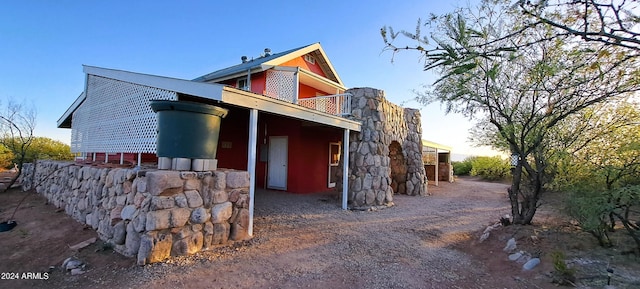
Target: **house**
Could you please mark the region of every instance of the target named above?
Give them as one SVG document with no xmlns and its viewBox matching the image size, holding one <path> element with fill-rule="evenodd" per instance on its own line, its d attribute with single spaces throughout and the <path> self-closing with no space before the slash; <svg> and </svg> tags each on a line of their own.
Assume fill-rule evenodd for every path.
<svg viewBox="0 0 640 289">
<path fill-rule="evenodd" d="M 259 111 L 258 120 L 256 125 L 258 148 L 256 158 L 256 186 L 265 188 L 285 190 L 296 193 L 306 193 L 330 190 L 335 186 L 335 168 L 339 159 L 343 129 L 359 130 L 361 124 L 343 117 L 350 113 L 350 99 L 343 84 L 319 43 L 273 54 L 266 48 L 264 54 L 256 59 L 243 58 L 238 65 L 216 71 L 189 81 L 168 78 L 87 66 L 83 67 L 87 77 L 87 88 L 58 121 L 58 128 L 72 128 L 71 150 L 91 160 L 113 162 L 155 162 L 155 115 L 148 106 L 151 99 L 161 99 L 211 103 L 231 110 L 221 126 L 217 153 L 218 167 L 247 171 L 248 165 L 249 112 L 254 108 Z"/>
<path fill-rule="evenodd" d="M 87 166 L 40 162 L 26 170 L 27 174 L 58 174 L 36 190 L 76 219 L 95 228 L 102 239 L 115 245 L 115 250 L 129 256 L 137 256 L 139 264 L 156 262 L 168 257 L 189 254 L 214 245 L 250 238 L 253 234 L 254 196 L 262 189 L 279 190 L 295 193 L 334 191 L 340 195 L 342 209 L 364 209 L 392 206 L 394 194 L 427 195 L 427 177 L 423 160 L 422 128 L 419 110 L 394 105 L 385 98 L 384 91 L 372 88 L 346 88 L 319 43 L 277 53 L 267 50 L 258 58 L 241 57 L 238 64 L 189 80 L 89 66 L 83 66 L 86 77 L 84 90 L 58 121 L 58 127 L 71 129 L 71 149 L 83 161 L 136 164 L 141 167 L 152 162 L 158 169 L 111 169 Z"/>
<path fill-rule="evenodd" d="M 156 115 L 149 106 L 150 100 L 165 100 L 211 104 L 229 110 L 221 124 L 217 149 L 217 167 L 249 171 L 254 187 L 298 193 L 308 193 L 335 190 L 342 191 L 343 208 L 347 209 L 347 200 L 354 206 L 392 205 L 393 188 L 404 188 L 399 192 L 414 195 L 426 195 L 426 176 L 422 162 L 421 135 L 419 112 L 394 105 L 385 99 L 383 91 L 367 88 L 347 89 L 320 44 L 316 43 L 277 53 L 267 49 L 258 58 L 240 57 L 238 64 L 189 80 L 179 79 L 90 66 L 83 66 L 87 77 L 85 90 L 58 120 L 58 128 L 72 128 L 71 149 L 81 158 L 94 161 L 142 163 L 157 162 L 156 149 L 157 130 Z M 393 180 L 389 162 L 389 147 L 393 143 L 405 157 L 406 163 Z"/>
</svg>

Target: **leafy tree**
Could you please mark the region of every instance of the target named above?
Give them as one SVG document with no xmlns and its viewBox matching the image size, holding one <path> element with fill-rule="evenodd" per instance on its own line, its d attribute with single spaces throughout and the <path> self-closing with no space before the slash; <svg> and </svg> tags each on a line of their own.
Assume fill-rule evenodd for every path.
<svg viewBox="0 0 640 289">
<path fill-rule="evenodd" d="M 549 132 L 562 121 L 591 106 L 638 90 L 640 75 L 637 55 L 627 53 L 626 47 L 596 43 L 587 43 L 568 34 L 563 34 L 550 25 L 535 26 L 534 30 L 530 24 L 536 21 L 534 16 L 523 15 L 518 5 L 513 6 L 507 1 L 486 0 L 476 8 L 461 8 L 452 13 L 431 17 L 427 24 L 433 30 L 427 37 L 421 34 L 422 25 L 419 19 L 415 34 L 405 31 L 395 32 L 389 27 L 385 27 L 380 31 L 387 48 L 395 53 L 404 50 L 414 50 L 419 52 L 425 61 L 425 70 L 435 70 L 442 76 L 427 92 L 420 94 L 419 99 L 425 103 L 440 102 L 446 105 L 447 112 L 455 112 L 480 121 L 474 137 L 476 141 L 508 152 L 520 158 L 512 173 L 512 184 L 509 191 L 513 217 L 516 224 L 529 224 L 537 211 L 539 196 L 548 177 L 546 171 L 548 164 L 546 158 L 550 143 Z M 411 40 L 411 45 L 397 45 L 398 36 Z M 571 18 L 560 9 L 558 19 Z"/>
<path fill-rule="evenodd" d="M 7 186 L 7 189 L 13 185 L 19 177 L 30 147 L 33 141 L 34 137 L 33 133 L 36 125 L 36 112 L 34 108 L 23 103 L 18 103 L 14 101 L 9 101 L 2 112 L 0 110 L 0 144 L 6 148 L 14 155 L 16 163 L 18 167 L 18 173 Z"/>
</svg>

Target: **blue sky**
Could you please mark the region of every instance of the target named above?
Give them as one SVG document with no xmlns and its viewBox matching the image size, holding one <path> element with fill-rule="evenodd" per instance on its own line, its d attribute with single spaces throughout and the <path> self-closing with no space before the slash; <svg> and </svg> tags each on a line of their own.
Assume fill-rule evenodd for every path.
<svg viewBox="0 0 640 289">
<path fill-rule="evenodd" d="M 417 17 L 426 17 L 431 13 L 442 13 L 453 9 L 458 2 L 450 1 L 331 1 L 58 1 L 3 1 L 0 11 L 0 100 L 3 105 L 10 99 L 34 102 L 38 115 L 37 134 L 70 143 L 70 130 L 56 128 L 56 121 L 82 91 L 84 83 L 83 64 L 179 78 L 191 79 L 240 62 L 240 56 L 258 57 L 265 47 L 277 52 L 313 43 L 320 42 L 335 68 L 347 87 L 372 87 L 384 90 L 388 99 L 397 104 L 421 109 L 423 120 L 423 138 L 453 147 L 455 154 L 491 155 L 491 151 L 472 147 L 467 141 L 467 131 L 472 124 L 461 116 L 445 114 L 438 103 L 425 107 L 411 101 L 414 97 L 412 90 L 434 81 L 435 77 L 428 72 L 424 72 L 417 54 L 401 53 L 391 62 L 391 53 L 381 51 L 384 45 L 379 33 L 380 28 L 385 25 L 400 29 L 414 30 Z"/>
</svg>

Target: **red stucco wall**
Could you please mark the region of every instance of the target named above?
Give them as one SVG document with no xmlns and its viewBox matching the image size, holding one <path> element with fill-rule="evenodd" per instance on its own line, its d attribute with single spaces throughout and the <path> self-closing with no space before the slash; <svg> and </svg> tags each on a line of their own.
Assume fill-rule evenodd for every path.
<svg viewBox="0 0 640 289">
<path fill-rule="evenodd" d="M 256 187 L 265 188 L 265 182 L 267 163 L 260 161 L 263 153 L 268 154 L 265 144 L 269 143 L 269 136 L 288 136 L 288 150 L 287 191 L 295 193 L 307 193 L 328 191 L 328 173 L 329 143 L 342 141 L 342 130 L 314 125 L 305 125 L 300 121 L 289 118 L 264 113 L 260 113 L 258 119 L 257 159 L 256 168 Z M 227 117 L 222 121 L 217 152 L 218 168 L 225 168 L 243 170 L 247 170 L 248 118 L 248 111 L 232 107 Z M 232 148 L 222 148 L 224 142 L 230 143 Z M 260 147 L 265 147 L 264 151 Z"/>
</svg>

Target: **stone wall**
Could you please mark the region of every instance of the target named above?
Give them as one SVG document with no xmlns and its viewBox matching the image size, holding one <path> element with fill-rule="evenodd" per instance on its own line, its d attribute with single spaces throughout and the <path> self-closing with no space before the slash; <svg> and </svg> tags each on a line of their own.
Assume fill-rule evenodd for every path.
<svg viewBox="0 0 640 289">
<path fill-rule="evenodd" d="M 370 88 L 355 88 L 347 91 L 353 95 L 351 102 L 352 106 L 352 119 L 362 121 L 362 132 L 351 132 L 349 151 L 350 160 L 349 165 L 349 186 L 348 203 L 354 208 L 384 206 L 393 205 L 393 193 L 423 196 L 427 194 L 427 181 L 422 159 L 422 137 L 420 113 L 417 109 L 403 108 L 392 103 L 385 99 L 383 91 Z"/>
<path fill-rule="evenodd" d="M 97 231 L 101 239 L 113 245 L 116 251 L 127 256 L 136 256 L 139 265 L 161 261 L 169 257 L 190 254 L 235 241 L 248 239 L 249 211 L 249 174 L 243 171 L 223 170 L 208 172 L 141 170 L 114 168 L 101 168 L 66 162 L 40 161 L 34 169 L 33 163 L 25 165 L 23 177 L 23 187 L 26 191 L 36 185 L 36 191 L 46 197 L 52 205 L 64 209 L 66 213 L 78 221 L 86 224 Z"/>
</svg>

